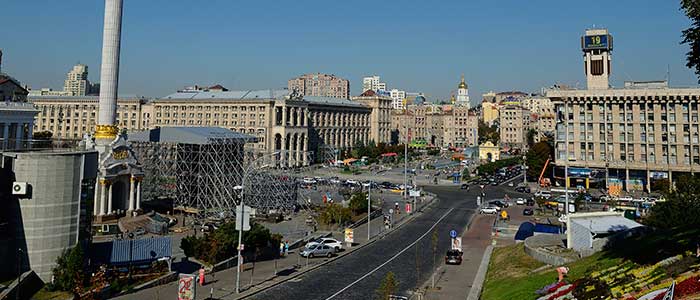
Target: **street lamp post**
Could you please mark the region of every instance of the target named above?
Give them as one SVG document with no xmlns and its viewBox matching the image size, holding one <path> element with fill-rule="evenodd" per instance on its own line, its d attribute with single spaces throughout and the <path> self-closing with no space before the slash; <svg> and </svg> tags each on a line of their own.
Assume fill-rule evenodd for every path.
<svg viewBox="0 0 700 300">
<path fill-rule="evenodd" d="M 367 237 L 369 243 L 370 237 L 370 226 L 371 216 L 370 218 L 371 212 L 371 186 L 372 182 L 370 182 L 368 187 L 367 202 L 368 206 L 367 211 L 368 212 L 367 219 Z"/>
<path fill-rule="evenodd" d="M 244 171 L 244 173 L 240 185 L 233 188 L 241 191 L 240 198 L 241 214 L 236 216 L 236 223 L 240 222 L 238 237 L 237 262 L 236 292 L 237 294 L 240 293 L 240 274 L 242 262 L 242 249 L 241 247 L 243 231 L 244 220 L 243 219 L 245 214 L 244 195 L 246 180 L 249 175 L 251 170 L 257 161 L 258 160 L 263 158 L 266 156 L 261 156 L 251 161 Z M 268 155 L 275 155 L 281 153 L 278 151 Z"/>
</svg>

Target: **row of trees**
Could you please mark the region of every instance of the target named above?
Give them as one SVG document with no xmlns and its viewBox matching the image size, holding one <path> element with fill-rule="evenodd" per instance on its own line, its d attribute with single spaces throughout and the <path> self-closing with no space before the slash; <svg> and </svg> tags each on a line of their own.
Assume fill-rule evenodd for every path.
<svg viewBox="0 0 700 300">
<path fill-rule="evenodd" d="M 180 247 L 188 257 L 193 257 L 211 264 L 217 263 L 235 255 L 238 247 L 238 230 L 235 229 L 235 222 L 227 222 L 217 229 L 210 233 L 203 236 L 189 236 L 182 239 Z M 250 230 L 244 233 L 242 240 L 247 249 L 255 251 L 271 245 L 278 245 L 282 236 L 271 234 L 269 230 L 263 226 L 257 223 L 253 223 Z"/>
<path fill-rule="evenodd" d="M 503 159 L 492 162 L 487 163 L 479 166 L 477 169 L 480 175 L 491 175 L 495 173 L 499 169 L 506 167 L 517 165 L 522 163 L 522 157 L 513 157 L 511 158 Z"/>
<path fill-rule="evenodd" d="M 352 221 L 353 218 L 367 212 L 368 207 L 367 196 L 367 192 L 355 192 L 344 196 L 349 199 L 348 207 L 343 207 L 342 205 L 333 203 L 329 204 L 323 208 L 319 216 L 319 222 L 326 225 L 342 225 L 345 223 Z"/>
</svg>

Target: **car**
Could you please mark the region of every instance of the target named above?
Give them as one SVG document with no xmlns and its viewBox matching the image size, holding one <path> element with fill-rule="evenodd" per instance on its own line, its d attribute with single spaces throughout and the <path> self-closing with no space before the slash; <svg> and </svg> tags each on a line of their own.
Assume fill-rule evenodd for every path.
<svg viewBox="0 0 700 300">
<path fill-rule="evenodd" d="M 330 181 L 329 182 L 332 184 L 338 184 L 342 182 L 337 178 L 332 178 L 328 180 Z"/>
<path fill-rule="evenodd" d="M 469 188 L 469 184 L 465 183 L 461 185 L 460 189 L 467 189 Z"/>
<path fill-rule="evenodd" d="M 527 199 L 526 204 L 528 206 L 534 206 L 535 204 L 535 203 L 534 199 Z"/>
<path fill-rule="evenodd" d="M 385 189 L 391 189 L 393 186 L 394 185 L 390 182 L 385 181 L 380 184 L 381 187 Z"/>
<path fill-rule="evenodd" d="M 333 256 L 335 253 L 335 249 L 332 247 L 328 245 L 321 244 L 317 244 L 315 245 L 311 245 L 310 247 L 306 247 L 303 251 L 299 252 L 302 257 L 314 258 L 312 257 L 324 257 L 324 256 L 329 258 Z"/>
<path fill-rule="evenodd" d="M 525 193 L 530 193 L 531 191 L 529 187 L 519 186 L 520 187 L 516 187 L 515 190 L 516 192 Z"/>
<path fill-rule="evenodd" d="M 481 214 L 497 214 L 500 209 L 499 207 L 495 206 L 488 206 L 480 209 L 479 212 Z"/>
<path fill-rule="evenodd" d="M 515 183 L 512 182 L 508 183 L 509 188 L 510 187 L 513 187 L 515 185 L 513 184 Z"/>
<path fill-rule="evenodd" d="M 343 249 L 342 247 L 342 243 L 339 241 L 335 239 L 331 238 L 319 238 L 309 242 L 304 246 L 307 248 L 314 245 L 320 244 L 327 245 L 333 248 L 337 252 L 341 251 Z"/>
<path fill-rule="evenodd" d="M 136 236 L 140 236 L 146 234 L 146 232 L 144 228 L 141 227 L 137 228 L 134 232 L 134 233 Z"/>
<path fill-rule="evenodd" d="M 500 184 L 498 183 L 500 182 L 495 181 L 491 182 L 492 187 L 493 186 L 496 186 Z"/>
<path fill-rule="evenodd" d="M 349 179 L 345 181 L 346 184 L 351 185 L 358 185 L 358 181 Z"/>
<path fill-rule="evenodd" d="M 307 178 L 303 178 L 303 183 L 306 184 L 315 184 L 317 181 L 315 179 L 310 177 L 305 177 Z"/>
<path fill-rule="evenodd" d="M 525 205 L 526 203 L 525 199 L 521 198 L 517 198 L 515 201 L 516 205 Z"/>
<path fill-rule="evenodd" d="M 508 203 L 500 200 L 489 201 L 489 205 L 496 206 L 500 208 L 508 207 L 509 206 Z"/>
<path fill-rule="evenodd" d="M 523 211 L 523 215 L 528 216 L 532 216 L 534 213 L 533 209 L 529 208 L 525 208 Z"/>
<path fill-rule="evenodd" d="M 462 262 L 462 254 L 464 254 L 460 251 L 455 249 L 450 249 L 452 250 L 448 250 L 445 256 L 445 264 L 449 264 L 460 265 Z"/>
</svg>

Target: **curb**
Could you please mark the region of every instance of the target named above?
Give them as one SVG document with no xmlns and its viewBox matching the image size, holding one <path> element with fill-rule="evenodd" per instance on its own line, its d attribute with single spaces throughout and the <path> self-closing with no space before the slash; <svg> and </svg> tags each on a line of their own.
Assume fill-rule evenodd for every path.
<svg viewBox="0 0 700 300">
<path fill-rule="evenodd" d="M 291 280 L 327 264 L 335 261 L 352 254 L 357 251 L 367 246 L 372 244 L 376 241 L 394 232 L 402 226 L 408 223 L 418 216 L 423 214 L 425 208 L 431 207 L 437 198 L 438 197 L 433 197 L 430 201 L 423 206 L 420 210 L 396 224 L 394 228 L 384 234 L 379 234 L 375 236 L 366 243 L 357 247 L 352 251 L 346 253 L 333 259 L 328 260 L 297 273 L 271 285 L 258 290 L 252 291 L 248 294 L 240 295 L 232 299 L 245 299 Z M 278 276 L 272 276 L 262 282 L 267 282 L 277 277 Z"/>
<path fill-rule="evenodd" d="M 479 300 L 483 286 L 488 268 L 491 256 L 494 249 L 494 245 L 489 245 L 486 249 L 483 256 L 478 270 L 468 296 L 466 300 Z"/>
</svg>

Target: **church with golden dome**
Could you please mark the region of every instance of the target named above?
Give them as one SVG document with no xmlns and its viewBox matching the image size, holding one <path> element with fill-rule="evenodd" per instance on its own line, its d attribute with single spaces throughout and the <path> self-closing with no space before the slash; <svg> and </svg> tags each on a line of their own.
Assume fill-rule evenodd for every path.
<svg viewBox="0 0 700 300">
<path fill-rule="evenodd" d="M 461 82 L 459 83 L 457 93 L 457 97 L 455 103 L 457 105 L 461 106 L 465 106 L 470 109 L 470 102 L 468 94 L 468 86 L 465 81 L 463 73 L 461 77 Z"/>
</svg>

